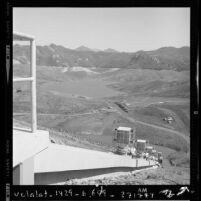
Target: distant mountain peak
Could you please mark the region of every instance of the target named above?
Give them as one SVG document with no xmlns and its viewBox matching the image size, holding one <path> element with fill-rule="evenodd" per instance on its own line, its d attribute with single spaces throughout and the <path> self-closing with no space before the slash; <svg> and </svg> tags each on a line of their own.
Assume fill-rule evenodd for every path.
<svg viewBox="0 0 201 201">
<path fill-rule="evenodd" d="M 60 45 L 51 44 L 48 46 L 37 46 L 37 65 L 48 66 L 67 66 L 74 67 L 72 66 L 92 67 L 94 66 L 99 67 L 126 68 L 151 69 L 170 70 L 168 69 L 180 71 L 184 70 L 188 70 L 190 66 L 190 48 L 185 46 L 180 48 L 169 47 L 165 47 L 150 51 L 139 51 L 135 53 L 122 53 L 110 48 L 101 51 L 88 48 L 89 47 L 81 46 L 76 49 L 69 49 L 64 47 Z M 28 64 L 30 61 L 30 50 L 29 46 L 19 45 L 13 45 L 13 57 L 14 59 L 22 64 Z"/>
<path fill-rule="evenodd" d="M 56 47 L 57 45 L 53 43 L 52 43 L 48 46 L 52 47 Z"/>
<path fill-rule="evenodd" d="M 95 48 L 91 50 L 95 51 L 93 52 L 99 52 L 103 50 Z"/>
<path fill-rule="evenodd" d="M 93 50 L 85 46 L 80 46 L 75 49 L 77 51 L 93 51 Z"/>
<path fill-rule="evenodd" d="M 117 53 L 118 51 L 114 49 L 110 48 L 108 48 L 103 51 L 106 52 Z"/>
</svg>

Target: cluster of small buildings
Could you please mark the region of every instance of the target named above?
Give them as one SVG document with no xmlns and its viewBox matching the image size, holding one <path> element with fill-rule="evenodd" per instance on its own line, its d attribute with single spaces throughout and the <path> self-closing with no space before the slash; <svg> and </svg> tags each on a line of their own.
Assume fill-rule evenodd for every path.
<svg viewBox="0 0 201 201">
<path fill-rule="evenodd" d="M 115 129 L 115 134 L 114 138 L 115 146 L 115 152 L 119 154 L 132 155 L 130 156 L 138 158 L 142 157 L 146 159 L 157 160 L 161 159 L 162 157 L 162 153 L 157 151 L 153 146 L 150 146 L 148 141 L 143 139 L 137 139 L 136 136 L 136 129 L 135 129 L 128 127 L 119 127 Z"/>
</svg>

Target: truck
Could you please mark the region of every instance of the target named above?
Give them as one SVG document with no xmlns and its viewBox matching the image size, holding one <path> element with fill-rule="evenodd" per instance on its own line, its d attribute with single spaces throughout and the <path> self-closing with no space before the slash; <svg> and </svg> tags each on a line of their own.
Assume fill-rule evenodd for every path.
<svg viewBox="0 0 201 201">
<path fill-rule="evenodd" d="M 117 127 L 119 128 L 115 128 L 114 133 L 114 140 L 113 138 L 115 149 L 115 153 L 123 155 L 129 155 L 133 154 L 135 150 L 136 130 L 134 128 L 126 127 Z"/>
</svg>

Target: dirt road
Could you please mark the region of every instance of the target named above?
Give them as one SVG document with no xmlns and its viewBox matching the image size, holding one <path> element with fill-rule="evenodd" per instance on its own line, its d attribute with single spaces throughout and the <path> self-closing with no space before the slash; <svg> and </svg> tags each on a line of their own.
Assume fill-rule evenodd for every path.
<svg viewBox="0 0 201 201">
<path fill-rule="evenodd" d="M 76 114 L 64 114 L 50 113 L 37 113 L 37 115 L 44 116 L 51 116 L 49 115 L 58 116 L 66 116 L 67 117 L 80 116 L 93 114 L 99 112 L 97 111 L 93 111 L 95 112 L 91 112 Z M 30 115 L 30 113 L 13 113 L 13 116 L 19 116 L 26 115 Z"/>
<path fill-rule="evenodd" d="M 126 119 L 127 119 L 131 122 L 136 123 L 147 126 L 157 129 L 165 131 L 176 135 L 184 139 L 187 143 L 188 144 L 190 144 L 190 140 L 189 136 L 187 136 L 184 134 L 180 132 L 170 129 L 155 125 L 147 123 L 137 120 L 136 120 L 133 118 L 127 115 L 129 114 L 127 113 L 120 108 L 115 104 L 110 102 L 107 103 L 110 104 L 111 107 L 115 107 L 120 114 Z"/>
<path fill-rule="evenodd" d="M 151 127 L 157 129 L 165 131 L 176 135 L 184 139 L 187 143 L 188 144 L 190 144 L 190 137 L 182 133 L 171 129 L 165 128 L 160 126 L 147 123 L 142 121 L 137 120 L 127 115 L 129 114 L 124 111 L 114 103 L 112 102 L 107 102 L 110 106 L 111 107 L 116 109 L 116 112 L 120 113 L 123 117 L 131 122 L 140 124 L 142 125 Z M 79 116 L 88 115 L 93 114 L 99 112 L 97 111 L 93 111 L 95 112 L 90 112 L 78 114 L 64 114 L 46 113 L 37 113 L 37 115 L 41 115 L 45 116 L 54 115 L 70 117 Z M 13 113 L 13 116 L 24 115 L 30 115 L 30 113 Z"/>
</svg>

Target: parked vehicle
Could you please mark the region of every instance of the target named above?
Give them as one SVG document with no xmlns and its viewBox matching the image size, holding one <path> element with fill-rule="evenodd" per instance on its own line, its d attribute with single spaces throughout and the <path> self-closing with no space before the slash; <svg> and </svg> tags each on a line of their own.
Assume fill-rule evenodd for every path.
<svg viewBox="0 0 201 201">
<path fill-rule="evenodd" d="M 116 149 L 115 153 L 122 154 L 131 155 L 134 147 L 135 145 L 135 129 L 133 129 L 129 127 L 119 127 L 115 129 L 114 138 L 114 142 Z"/>
</svg>

